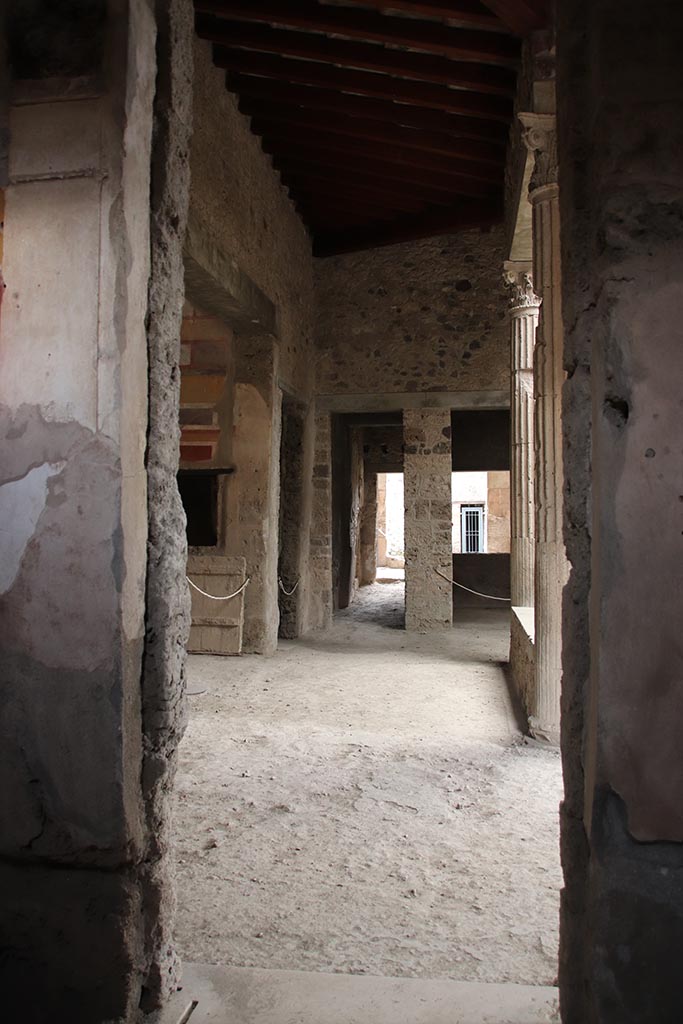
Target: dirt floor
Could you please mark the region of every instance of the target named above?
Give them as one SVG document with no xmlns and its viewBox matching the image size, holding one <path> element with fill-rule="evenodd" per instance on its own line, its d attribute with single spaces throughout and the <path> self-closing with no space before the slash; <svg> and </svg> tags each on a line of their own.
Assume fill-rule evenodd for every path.
<svg viewBox="0 0 683 1024">
<path fill-rule="evenodd" d="M 551 985 L 556 978 L 559 888 L 558 820 L 561 780 L 558 752 L 522 742 L 501 668 L 508 650 L 508 612 L 462 613 L 452 632 L 429 636 L 408 635 L 402 630 L 403 585 L 395 582 L 365 587 L 352 607 L 337 617 L 331 631 L 306 640 L 283 642 L 275 659 L 193 656 L 189 661 L 190 723 L 182 745 L 177 791 L 178 948 L 184 960 L 231 965 Z"/>
</svg>

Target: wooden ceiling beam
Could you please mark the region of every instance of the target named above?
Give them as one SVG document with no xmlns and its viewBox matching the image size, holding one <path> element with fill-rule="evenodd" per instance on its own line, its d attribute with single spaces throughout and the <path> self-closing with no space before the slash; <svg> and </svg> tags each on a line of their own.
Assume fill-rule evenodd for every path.
<svg viewBox="0 0 683 1024">
<path fill-rule="evenodd" d="M 426 204 L 416 200 L 404 199 L 395 202 L 392 196 L 384 195 L 378 190 L 370 194 L 365 194 L 357 188 L 353 191 L 346 190 L 342 191 L 331 183 L 317 180 L 313 189 L 300 188 L 297 180 L 297 187 L 292 186 L 298 197 L 309 206 L 321 209 L 348 210 L 352 207 L 362 211 L 368 216 L 376 212 L 397 217 L 403 213 L 415 213 L 422 210 Z"/>
<path fill-rule="evenodd" d="M 523 37 L 540 28 L 547 26 L 549 19 L 549 11 L 550 5 L 548 0 L 482 0 L 483 4 L 497 17 L 502 25 L 511 32 L 518 36 Z"/>
<path fill-rule="evenodd" d="M 371 206 L 386 204 L 399 213 L 417 213 L 428 204 L 419 198 L 415 197 L 404 191 L 381 187 L 374 181 L 370 184 L 348 180 L 339 182 L 339 176 L 325 169 L 318 171 L 314 180 L 293 171 L 280 172 L 282 181 L 298 195 L 316 195 L 336 201 L 365 203 Z"/>
<path fill-rule="evenodd" d="M 377 181 L 416 187 L 425 195 L 441 196 L 446 201 L 460 195 L 481 198 L 492 197 L 498 190 L 487 184 L 453 176 L 438 175 L 433 172 L 423 174 L 418 170 L 400 167 L 389 161 L 367 160 L 359 161 L 352 157 L 345 158 L 338 154 L 329 154 L 314 150 L 310 151 L 299 149 L 293 152 L 273 154 L 273 166 L 279 169 L 298 168 L 314 179 L 318 168 L 336 169 L 342 179 L 348 174 L 360 179 L 360 175 Z"/>
<path fill-rule="evenodd" d="M 307 129 L 293 127 L 252 118 L 252 131 L 261 136 L 263 149 L 269 153 L 285 152 L 285 147 L 291 152 L 296 152 L 300 147 L 306 150 L 322 150 L 362 161 L 366 158 L 386 160 L 388 156 L 399 166 L 417 168 L 427 175 L 432 171 L 488 182 L 499 186 L 503 180 L 503 167 L 460 160 L 451 155 L 446 156 L 395 145 L 388 151 L 386 144 L 360 139 L 355 139 L 321 131 L 312 132 Z"/>
<path fill-rule="evenodd" d="M 254 76 L 238 75 L 226 75 L 226 84 L 228 89 L 242 96 L 277 101 L 313 109 L 322 110 L 412 127 L 449 132 L 464 138 L 472 138 L 495 144 L 506 145 L 509 128 L 500 122 L 456 115 L 441 110 L 422 108 L 301 85 L 292 85 Z"/>
<path fill-rule="evenodd" d="M 503 97 L 479 94 L 435 84 L 393 77 L 382 73 L 359 71 L 311 61 L 214 46 L 214 64 L 228 72 L 329 89 L 422 107 L 426 107 L 466 116 L 509 123 L 512 113 L 511 101 Z"/>
<path fill-rule="evenodd" d="M 458 28 L 431 21 L 426 21 L 360 9 L 318 3 L 313 0 L 259 0 L 258 4 L 250 0 L 195 0 L 195 9 L 201 13 L 253 22 L 268 23 L 326 33 L 331 33 L 350 38 L 405 46 L 462 60 L 476 61 L 515 68 L 519 59 L 519 43 L 507 34 Z"/>
<path fill-rule="evenodd" d="M 384 145 L 397 145 L 415 150 L 419 153 L 435 153 L 455 160 L 472 161 L 499 169 L 503 168 L 505 152 L 502 146 L 442 133 L 433 132 L 339 114 L 331 118 L 325 112 L 281 103 L 242 96 L 240 103 L 241 110 L 252 117 L 252 123 L 257 122 L 273 131 L 288 130 L 313 133 L 316 138 L 320 131 L 335 135 L 343 139 L 366 140 Z"/>
<path fill-rule="evenodd" d="M 313 225 L 313 229 L 316 234 L 324 224 L 334 224 L 341 228 L 355 224 L 379 222 L 392 222 L 402 217 L 401 211 L 393 210 L 386 208 L 375 208 L 367 209 L 358 204 L 334 205 L 322 202 L 313 197 L 304 200 L 300 198 L 300 206 L 305 212 L 309 222 Z"/>
<path fill-rule="evenodd" d="M 321 188 L 321 182 L 340 194 L 344 194 L 346 190 L 370 190 L 391 197 L 398 209 L 402 200 L 411 205 L 403 212 L 410 212 L 413 208 L 412 204 L 419 201 L 421 204 L 447 207 L 451 206 L 454 200 L 453 196 L 401 181 L 388 180 L 381 176 L 366 173 L 362 170 L 343 168 L 327 165 L 318 165 L 312 168 L 308 165 L 292 161 L 278 168 L 282 182 L 288 187 L 303 194 L 310 194 Z"/>
<path fill-rule="evenodd" d="M 468 3 L 464 0 L 458 0 L 457 4 L 449 0 L 392 0 L 346 0 L 351 4 L 360 4 L 382 11 L 398 11 L 427 18 L 434 18 L 463 26 L 469 26 L 496 31 L 501 31 L 503 27 L 500 20 L 488 10 L 486 5 L 478 0 L 472 0 Z"/>
<path fill-rule="evenodd" d="M 502 220 L 502 203 L 479 201 L 470 201 L 465 203 L 455 204 L 447 210 L 433 211 L 410 218 L 405 218 L 396 224 L 383 227 L 368 226 L 361 229 L 351 229 L 334 232 L 320 232 L 315 236 L 313 250 L 314 256 L 324 257 L 400 243 L 438 235 L 454 233 L 468 228 L 493 226 Z"/>
<path fill-rule="evenodd" d="M 265 24 L 238 22 L 197 14 L 196 29 L 199 36 L 218 45 L 325 62 L 345 67 L 397 75 L 404 78 L 446 85 L 450 84 L 462 89 L 512 97 L 515 87 L 515 75 L 511 69 L 462 61 L 454 61 L 436 55 L 389 48 L 373 43 L 365 43 L 329 37 L 314 33 L 277 29 Z"/>
</svg>

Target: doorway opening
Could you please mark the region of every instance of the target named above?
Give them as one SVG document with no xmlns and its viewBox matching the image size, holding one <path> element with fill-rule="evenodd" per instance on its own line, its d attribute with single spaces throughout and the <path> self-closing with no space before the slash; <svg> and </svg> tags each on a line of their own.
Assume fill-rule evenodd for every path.
<svg viewBox="0 0 683 1024">
<path fill-rule="evenodd" d="M 393 583 L 405 581 L 404 522 L 404 482 L 402 473 L 382 473 L 377 475 L 377 507 L 376 540 L 377 555 L 375 580 L 379 583 Z"/>
<path fill-rule="evenodd" d="M 392 628 L 405 628 L 404 498 L 403 491 L 403 426 L 401 412 L 388 413 L 342 414 L 332 416 L 332 467 L 333 585 L 334 609 L 337 614 L 352 606 L 355 614 L 365 621 Z"/>
</svg>

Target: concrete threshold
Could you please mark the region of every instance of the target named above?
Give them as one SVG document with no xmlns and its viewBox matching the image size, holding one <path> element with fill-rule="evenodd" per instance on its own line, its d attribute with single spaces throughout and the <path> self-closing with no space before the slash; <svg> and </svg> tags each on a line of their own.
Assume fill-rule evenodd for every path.
<svg viewBox="0 0 683 1024">
<path fill-rule="evenodd" d="M 316 1024 L 553 1024 L 559 1020 L 557 989 L 551 987 L 438 980 L 243 968 L 198 964 L 184 964 L 183 986 L 161 1016 L 158 1024 Z"/>
</svg>

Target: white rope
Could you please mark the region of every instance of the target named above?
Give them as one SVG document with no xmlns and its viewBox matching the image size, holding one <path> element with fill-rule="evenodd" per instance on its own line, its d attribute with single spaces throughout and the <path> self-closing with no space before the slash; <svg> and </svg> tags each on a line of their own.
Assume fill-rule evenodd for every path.
<svg viewBox="0 0 683 1024">
<path fill-rule="evenodd" d="M 472 589 L 460 584 L 441 573 L 439 569 L 435 568 L 436 573 L 447 582 L 468 592 L 480 597 L 493 600 L 509 602 L 512 599 L 503 597 L 497 597 L 493 595 L 485 594 Z"/>
<path fill-rule="evenodd" d="M 385 539 L 388 539 L 387 534 L 379 527 L 377 527 L 377 529 L 378 533 L 382 535 Z"/>
<path fill-rule="evenodd" d="M 199 587 L 186 575 L 187 582 L 198 592 L 204 596 L 213 600 L 220 601 L 224 601 L 232 599 L 236 597 L 244 591 L 250 581 L 250 576 L 246 577 L 243 583 L 238 590 L 228 595 L 220 596 L 215 596 L 204 591 Z"/>
<path fill-rule="evenodd" d="M 291 590 L 287 590 L 284 585 L 281 577 L 278 578 L 278 583 L 281 590 L 285 596 L 292 596 L 297 589 L 301 581 L 301 577 L 300 576 L 293 588 Z"/>
</svg>

